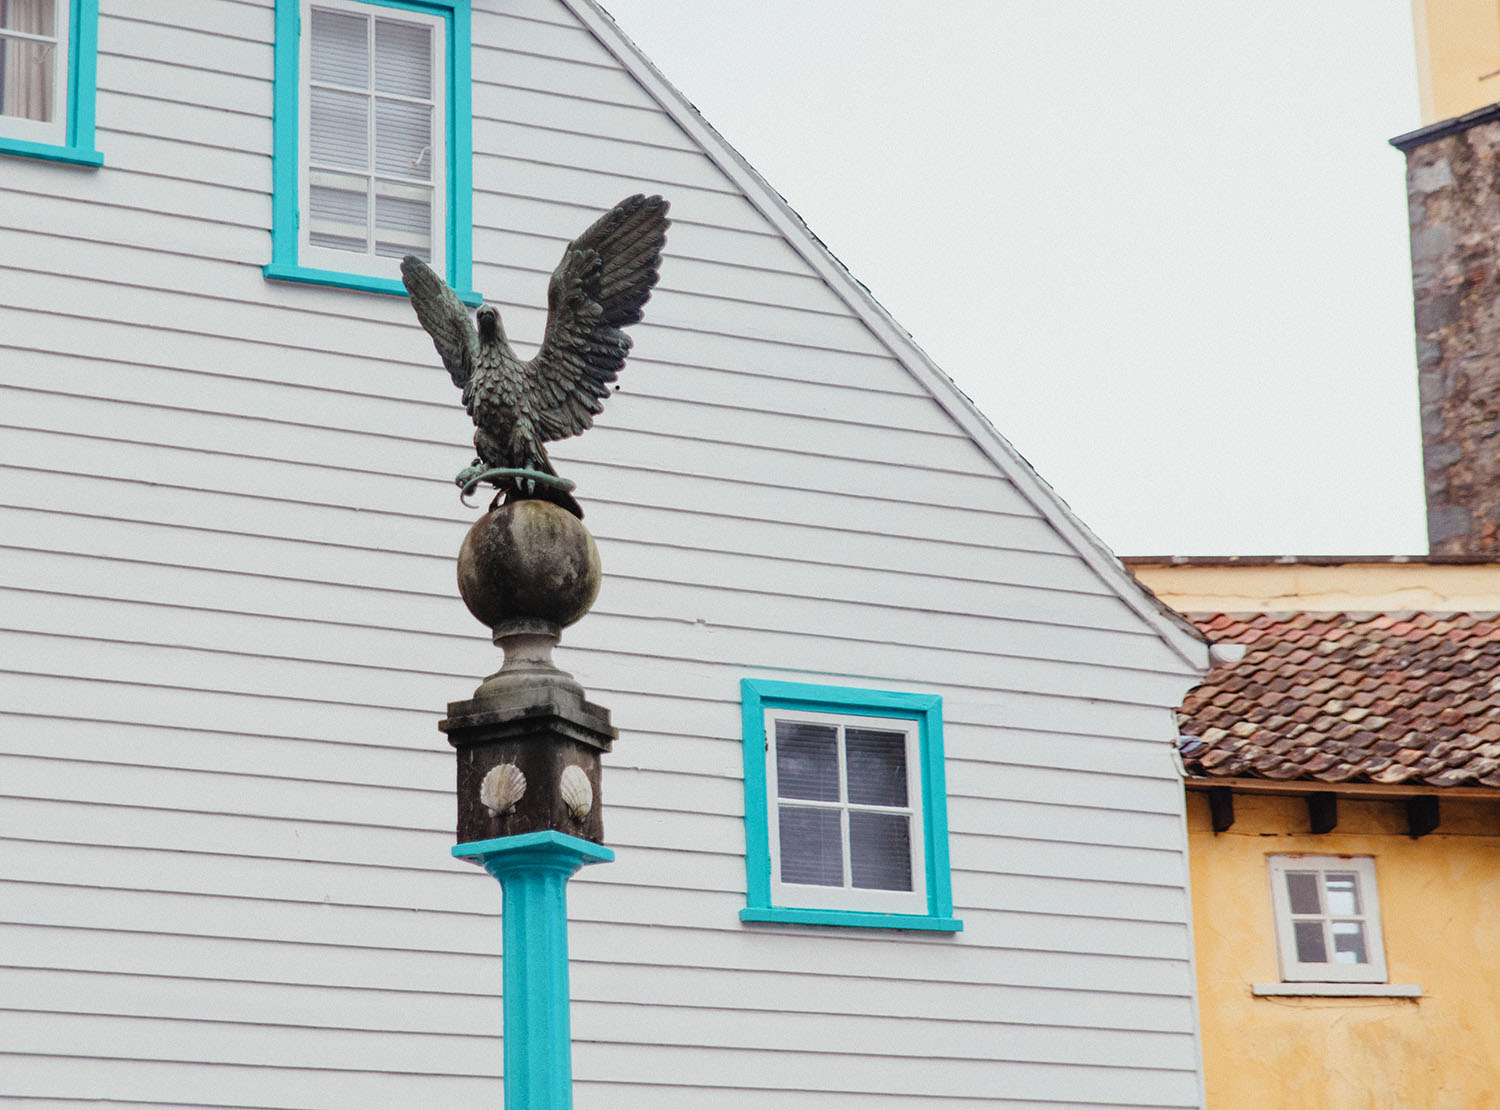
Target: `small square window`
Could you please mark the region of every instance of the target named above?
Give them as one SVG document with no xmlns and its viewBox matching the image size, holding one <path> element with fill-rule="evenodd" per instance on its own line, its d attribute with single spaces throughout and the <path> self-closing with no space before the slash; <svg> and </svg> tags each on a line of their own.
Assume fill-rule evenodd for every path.
<svg viewBox="0 0 1500 1110">
<path fill-rule="evenodd" d="M 1373 861 L 1370 857 L 1282 855 L 1268 857 L 1281 979 L 1285 982 L 1354 982 L 1379 983 L 1387 980 Z"/>
<path fill-rule="evenodd" d="M 0 152 L 92 166 L 101 165 L 102 157 L 93 149 L 97 22 L 97 0 L 0 0 Z"/>
<path fill-rule="evenodd" d="M 956 930 L 962 926 L 952 915 L 947 856 L 940 701 L 938 697 L 745 679 L 742 683 L 745 748 L 748 906 L 741 913 L 742 920 Z"/>
</svg>

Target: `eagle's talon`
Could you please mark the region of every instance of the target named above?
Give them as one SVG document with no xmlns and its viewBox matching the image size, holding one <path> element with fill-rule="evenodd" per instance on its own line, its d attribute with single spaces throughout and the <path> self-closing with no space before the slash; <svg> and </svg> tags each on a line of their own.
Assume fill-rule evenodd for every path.
<svg viewBox="0 0 1500 1110">
<path fill-rule="evenodd" d="M 488 468 L 478 460 L 473 464 L 460 471 L 455 478 L 455 483 L 466 494 L 470 492 L 472 487 L 477 484 L 481 476 Z"/>
</svg>

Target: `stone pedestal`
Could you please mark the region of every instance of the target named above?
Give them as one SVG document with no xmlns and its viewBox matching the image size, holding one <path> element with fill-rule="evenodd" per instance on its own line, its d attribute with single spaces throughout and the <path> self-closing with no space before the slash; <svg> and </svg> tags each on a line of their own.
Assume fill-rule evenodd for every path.
<svg viewBox="0 0 1500 1110">
<path fill-rule="evenodd" d="M 457 751 L 458 841 L 463 842 L 554 830 L 597 843 L 603 842 L 600 754 L 608 752 L 616 734 L 607 711 L 565 687 L 544 685 L 534 688 L 518 688 L 448 705 L 449 717 L 439 724 Z M 486 776 L 507 765 L 519 772 L 525 791 L 509 806 L 499 812 L 486 806 L 481 790 Z M 575 783 L 580 771 L 589 788 L 586 806 Z"/>
<path fill-rule="evenodd" d="M 458 841 L 484 840 L 551 830 L 597 843 L 602 842 L 600 754 L 609 751 L 615 735 L 607 710 L 588 701 L 581 686 L 551 661 L 564 627 L 583 617 L 597 596 L 601 574 L 593 538 L 576 517 L 548 501 L 522 500 L 493 509 L 471 527 L 457 561 L 460 593 L 473 615 L 491 628 L 494 642 L 505 654 L 502 668 L 484 680 L 468 700 L 451 703 L 440 727 L 457 750 Z"/>
</svg>

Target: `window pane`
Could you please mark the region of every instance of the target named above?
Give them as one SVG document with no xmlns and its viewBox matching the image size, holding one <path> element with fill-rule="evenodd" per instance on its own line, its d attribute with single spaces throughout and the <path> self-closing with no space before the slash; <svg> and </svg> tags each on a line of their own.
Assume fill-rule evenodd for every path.
<svg viewBox="0 0 1500 1110">
<path fill-rule="evenodd" d="M 368 20 L 362 16 L 313 8 L 311 22 L 310 68 L 313 81 L 340 84 L 362 89 L 369 89 Z"/>
<path fill-rule="evenodd" d="M 316 88 L 311 90 L 311 121 L 310 150 L 312 160 L 316 165 L 368 169 L 368 98 L 361 95 Z"/>
<path fill-rule="evenodd" d="M 776 721 L 776 751 L 779 797 L 826 801 L 839 801 L 839 777 L 836 727 L 799 722 Z"/>
<path fill-rule="evenodd" d="M 848 767 L 848 786 L 849 802 L 857 804 L 899 806 L 907 806 L 906 735 L 899 732 L 852 728 L 846 728 L 845 739 Z"/>
<path fill-rule="evenodd" d="M 432 167 L 432 109 L 426 105 L 416 105 L 404 102 L 380 100 L 376 106 L 376 167 L 378 171 L 426 181 L 430 179 Z"/>
<path fill-rule="evenodd" d="M 912 887 L 909 817 L 905 815 L 850 811 L 850 837 L 852 884 L 855 888 L 910 891 Z"/>
<path fill-rule="evenodd" d="M 376 35 L 375 87 L 377 91 L 425 99 L 432 98 L 432 32 L 430 27 L 415 24 L 376 20 Z"/>
<path fill-rule="evenodd" d="M 55 38 L 57 32 L 54 0 L 10 0 L 10 3 L 0 3 L 0 29 L 42 35 Z"/>
<path fill-rule="evenodd" d="M 56 54 L 55 44 L 26 41 L 0 36 L 0 114 L 50 123 L 54 118 L 54 70 Z M 6 7 L 0 3 L 0 11 Z"/>
<path fill-rule="evenodd" d="M 362 252 L 367 249 L 368 207 L 368 183 L 365 179 L 344 175 L 318 174 L 319 181 L 312 184 L 309 193 L 310 241 L 313 245 Z"/>
<path fill-rule="evenodd" d="M 1291 911 L 1295 914 L 1317 914 L 1322 913 L 1317 872 L 1287 872 L 1286 881 Z"/>
<path fill-rule="evenodd" d="M 1351 872 L 1330 872 L 1325 875 L 1328 904 L 1327 913 L 1331 915 L 1357 915 L 1362 913 L 1358 891 L 1357 876 Z"/>
<path fill-rule="evenodd" d="M 431 200 L 417 200 L 378 194 L 376 200 L 376 255 L 384 257 L 398 258 L 414 253 L 426 258 L 430 257 L 431 239 Z"/>
<path fill-rule="evenodd" d="M 779 815 L 781 882 L 841 887 L 843 883 L 842 843 L 839 812 L 835 810 L 781 807 Z"/>
<path fill-rule="evenodd" d="M 1294 929 L 1298 963 L 1327 963 L 1328 959 L 1323 930 L 1322 921 L 1299 921 L 1294 923 Z"/>
<path fill-rule="evenodd" d="M 1334 941 L 1334 964 L 1364 964 L 1369 962 L 1364 926 L 1362 922 L 1350 921 L 1337 921 L 1330 923 Z"/>
</svg>

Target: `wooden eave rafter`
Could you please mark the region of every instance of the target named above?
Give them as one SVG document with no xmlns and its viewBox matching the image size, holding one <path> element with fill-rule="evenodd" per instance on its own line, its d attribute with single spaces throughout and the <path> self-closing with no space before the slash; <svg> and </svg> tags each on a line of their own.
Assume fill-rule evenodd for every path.
<svg viewBox="0 0 1500 1110">
<path fill-rule="evenodd" d="M 1216 834 L 1227 831 L 1235 822 L 1233 798 L 1235 793 L 1266 796 L 1303 797 L 1308 807 L 1310 829 L 1315 835 L 1330 832 L 1338 825 L 1338 799 L 1396 801 L 1404 804 L 1410 837 L 1417 839 L 1437 829 L 1440 824 L 1440 803 L 1443 798 L 1500 801 L 1500 789 L 1484 787 L 1436 787 L 1425 784 L 1383 784 L 1360 782 L 1330 783 L 1320 781 L 1190 777 L 1184 780 L 1186 790 L 1208 793 L 1212 826 Z"/>
</svg>

